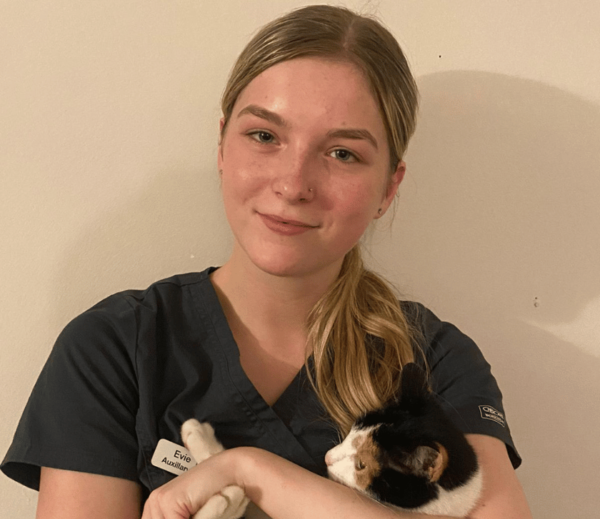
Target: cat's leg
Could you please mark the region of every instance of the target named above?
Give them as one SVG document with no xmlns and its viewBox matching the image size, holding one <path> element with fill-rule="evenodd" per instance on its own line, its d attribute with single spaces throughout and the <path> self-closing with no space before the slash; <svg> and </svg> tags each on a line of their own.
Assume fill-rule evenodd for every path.
<svg viewBox="0 0 600 519">
<path fill-rule="evenodd" d="M 218 494 L 213 495 L 202 508 L 194 515 L 194 519 L 239 519 L 244 513 L 249 501 L 241 487 L 233 485 L 226 487 Z M 183 423 L 181 430 L 181 436 L 184 444 L 198 464 L 204 461 L 213 455 L 223 451 L 223 447 L 216 438 L 212 426 L 208 423 L 201 423 L 194 419 L 190 419 Z"/>
<path fill-rule="evenodd" d="M 198 512 L 194 515 L 194 519 L 238 519 L 243 516 L 249 501 L 241 487 L 233 485 L 226 487 L 219 493 L 212 496 Z M 194 419 L 190 419 L 183 423 L 181 430 L 181 436 L 184 444 L 198 464 L 204 461 L 213 455 L 223 451 L 223 447 L 216 438 L 212 426 L 207 423 L 201 423 Z"/>
<path fill-rule="evenodd" d="M 201 423 L 194 419 L 190 419 L 183 423 L 181 430 L 181 434 L 182 440 L 185 446 L 190 452 L 198 464 L 204 461 L 213 455 L 223 451 L 224 448 L 216 438 L 212 426 L 208 423 Z"/>
<path fill-rule="evenodd" d="M 246 510 L 249 500 L 246 496 L 243 489 L 235 484 L 224 488 L 220 493 L 227 498 L 229 502 L 229 507 L 222 517 L 222 519 L 238 519 L 243 516 Z"/>
<path fill-rule="evenodd" d="M 223 519 L 229 505 L 228 499 L 220 494 L 214 494 L 193 517 L 193 519 Z"/>
<path fill-rule="evenodd" d="M 193 519 L 240 519 L 244 514 L 249 501 L 241 487 L 235 485 L 226 487 L 219 493 L 211 497 L 205 504 L 193 517 Z"/>
</svg>

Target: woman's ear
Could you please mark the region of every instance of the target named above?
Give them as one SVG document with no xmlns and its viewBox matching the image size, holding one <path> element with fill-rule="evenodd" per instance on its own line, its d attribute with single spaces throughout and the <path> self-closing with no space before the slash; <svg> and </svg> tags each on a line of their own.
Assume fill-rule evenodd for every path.
<svg viewBox="0 0 600 519">
<path fill-rule="evenodd" d="M 406 168 L 405 162 L 399 161 L 393 174 L 390 176 L 383 199 L 379 207 L 378 212 L 375 218 L 381 218 L 386 212 L 393 201 L 399 186 L 405 176 Z"/>
<path fill-rule="evenodd" d="M 393 200 L 393 199 L 397 192 L 398 188 L 400 184 L 404 178 L 406 171 L 406 165 L 404 161 L 399 161 L 393 174 L 390 180 L 388 187 L 388 191 L 387 196 Z"/>
<path fill-rule="evenodd" d="M 223 144 L 223 136 L 224 138 L 223 132 L 224 134 L 225 120 L 223 116 L 220 120 L 219 125 L 219 129 L 218 152 L 218 170 L 220 171 L 222 170 L 223 148 L 222 150 Z"/>
</svg>

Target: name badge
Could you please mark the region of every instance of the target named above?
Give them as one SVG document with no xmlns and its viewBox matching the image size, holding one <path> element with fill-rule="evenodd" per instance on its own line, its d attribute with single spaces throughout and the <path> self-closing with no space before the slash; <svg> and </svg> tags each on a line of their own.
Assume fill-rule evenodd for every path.
<svg viewBox="0 0 600 519">
<path fill-rule="evenodd" d="M 158 443 L 151 460 L 152 465 L 177 475 L 182 474 L 197 464 L 190 452 L 186 448 L 162 438 Z"/>
</svg>

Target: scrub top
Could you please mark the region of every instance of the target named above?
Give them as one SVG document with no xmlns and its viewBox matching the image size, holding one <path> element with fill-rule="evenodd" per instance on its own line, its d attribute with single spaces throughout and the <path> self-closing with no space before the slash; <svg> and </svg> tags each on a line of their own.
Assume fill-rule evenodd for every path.
<svg viewBox="0 0 600 519">
<path fill-rule="evenodd" d="M 209 276 L 214 267 L 203 272 L 179 275 L 156 283 L 145 290 L 130 290 L 110 296 L 70 322 L 58 338 L 29 399 L 11 445 L 0 468 L 10 478 L 38 490 L 41 466 L 106 475 L 137 481 L 142 485 L 144 501 L 150 492 L 176 476 L 150 463 L 160 438 L 182 445 L 179 431 L 182 423 L 189 418 L 210 422 L 224 447 L 251 446 L 266 449 L 318 474 L 326 476 L 325 453 L 340 440 L 336 428 L 322 408 L 303 367 L 275 404 L 269 407 L 249 380 L 239 362 L 239 352 Z M 475 344 L 451 324 L 443 322 L 418 303 L 401 302 L 408 317 L 422 332 L 422 345 L 431 374 L 431 388 L 461 431 L 489 435 L 503 440 L 515 468 L 521 463 L 504 416 L 502 397 L 488 364 Z"/>
</svg>

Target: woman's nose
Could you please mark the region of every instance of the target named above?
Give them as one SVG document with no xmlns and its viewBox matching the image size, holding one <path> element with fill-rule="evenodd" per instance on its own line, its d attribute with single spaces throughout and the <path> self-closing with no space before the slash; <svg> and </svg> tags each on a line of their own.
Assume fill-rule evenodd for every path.
<svg viewBox="0 0 600 519">
<path fill-rule="evenodd" d="M 277 195 L 283 197 L 290 203 L 305 202 L 312 201 L 317 193 L 316 169 L 317 167 L 316 160 L 312 159 L 308 153 L 297 150 L 286 155 L 279 165 L 279 170 L 274 173 L 273 188 Z"/>
</svg>

